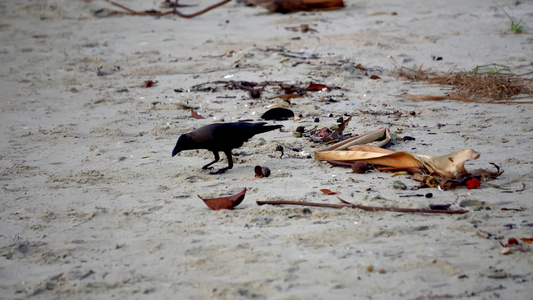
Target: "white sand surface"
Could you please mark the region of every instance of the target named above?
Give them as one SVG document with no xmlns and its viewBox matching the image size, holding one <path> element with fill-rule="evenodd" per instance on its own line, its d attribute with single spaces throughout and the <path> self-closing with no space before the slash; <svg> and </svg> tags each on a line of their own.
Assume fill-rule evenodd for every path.
<svg viewBox="0 0 533 300">
<path fill-rule="evenodd" d="M 452 101 L 424 102 L 396 98 L 400 94 L 444 94 L 442 87 L 395 78 L 391 56 L 403 66 L 462 71 L 492 63 L 508 66 L 519 73 L 532 72 L 533 56 L 533 35 L 509 33 L 510 21 L 501 8 L 533 27 L 533 2 L 529 1 L 414 1 L 346 1 L 347 8 L 335 11 L 278 14 L 232 2 L 196 18 L 132 16 L 95 17 L 96 9 L 118 9 L 103 1 L 22 1 L 0 1 L 0 185 L 0 299 L 108 299 L 112 298 L 189 299 L 531 299 L 533 293 L 533 257 L 531 244 L 520 242 L 524 252 L 514 249 L 504 256 L 500 242 L 533 237 L 533 106 L 529 104 L 481 104 Z M 360 174 L 313 160 L 313 153 L 321 147 L 292 133 L 299 127 L 330 126 L 356 112 L 345 133 L 362 134 L 385 126 L 399 135 L 416 137 L 415 141 L 393 143 L 389 149 L 436 156 L 471 147 L 482 155 L 466 167 L 492 169 L 491 162 L 502 166 L 505 172 L 491 183 L 511 188 L 507 192 L 484 184 L 480 189 L 400 191 L 392 188 L 393 180 L 400 180 L 410 188 L 420 185 L 408 176 L 391 177 L 389 172 Z M 245 91 L 218 89 L 214 92 L 187 92 L 196 84 L 219 80 L 276 81 L 305 85 L 314 82 L 342 88 L 294 99 L 291 108 L 301 119 L 277 122 L 285 128 L 257 136 L 234 152 L 235 168 L 222 175 L 210 175 L 200 168 L 212 159 L 210 151 L 187 151 L 171 159 L 171 152 L 179 135 L 214 121 L 259 120 L 266 107 L 281 100 L 271 98 L 282 93 L 268 87 L 259 99 L 251 99 Z M 365 205 L 423 208 L 431 204 L 452 204 L 451 209 L 469 209 L 465 215 L 433 215 L 320 208 L 257 206 L 258 200 L 285 200 L 339 203 L 335 196 L 322 195 L 322 188 L 338 191 L 342 199 Z M 211 211 L 199 198 L 234 194 L 247 187 L 246 200 L 234 210 Z M 118 1 L 138 10 L 158 8 L 160 1 Z M 272 176 L 252 181 L 255 165 L 269 166 Z M 317 32 L 297 32 L 285 28 L 309 24 Z M 187 107 L 194 107 L 206 120 L 193 119 Z M 145 80 L 158 81 L 153 88 L 140 88 Z M 431 192 L 433 198 L 401 196 Z M 284 157 L 274 150 L 279 144 L 285 148 Z M 312 59 L 283 56 L 293 52 Z M 478 235 L 477 229 L 490 234 L 487 240 Z M 201 0 L 199 8 L 214 3 Z M 379 75 L 381 80 L 371 80 L 368 75 Z M 192 13 L 199 7 L 181 9 Z M 225 159 L 214 166 L 226 166 Z M 356 69 L 359 63 L 368 71 Z"/>
</svg>

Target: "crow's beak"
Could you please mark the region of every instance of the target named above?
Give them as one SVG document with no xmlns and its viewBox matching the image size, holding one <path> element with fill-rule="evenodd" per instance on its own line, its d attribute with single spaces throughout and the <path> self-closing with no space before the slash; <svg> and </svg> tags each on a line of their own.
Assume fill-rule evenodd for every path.
<svg viewBox="0 0 533 300">
<path fill-rule="evenodd" d="M 172 152 L 172 157 L 173 157 L 181 151 L 182 150 L 178 147 L 175 147 Z"/>
</svg>

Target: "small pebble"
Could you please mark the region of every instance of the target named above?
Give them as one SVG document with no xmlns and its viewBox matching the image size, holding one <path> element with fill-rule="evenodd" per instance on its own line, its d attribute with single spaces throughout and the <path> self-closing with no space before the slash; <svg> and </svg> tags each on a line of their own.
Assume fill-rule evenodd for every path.
<svg viewBox="0 0 533 300">
<path fill-rule="evenodd" d="M 425 196 L 427 198 L 432 198 L 433 196 L 433 194 L 431 193 L 426 193 Z"/>
<path fill-rule="evenodd" d="M 318 117 L 314 119 L 315 124 L 316 123 L 320 122 L 320 119 Z"/>
<path fill-rule="evenodd" d="M 393 188 L 395 189 L 399 189 L 403 190 L 407 189 L 407 186 L 402 182 L 398 180 L 395 180 L 393 183 Z"/>
</svg>

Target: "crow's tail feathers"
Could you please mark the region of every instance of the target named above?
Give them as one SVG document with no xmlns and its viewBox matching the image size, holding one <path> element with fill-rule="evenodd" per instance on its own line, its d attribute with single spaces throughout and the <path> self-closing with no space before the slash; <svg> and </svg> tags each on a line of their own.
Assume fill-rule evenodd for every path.
<svg viewBox="0 0 533 300">
<path fill-rule="evenodd" d="M 254 129 L 254 135 L 257 134 L 263 133 L 277 129 L 281 128 L 284 126 L 282 125 L 264 125 L 267 123 L 258 123 L 259 126 L 255 126 Z"/>
</svg>

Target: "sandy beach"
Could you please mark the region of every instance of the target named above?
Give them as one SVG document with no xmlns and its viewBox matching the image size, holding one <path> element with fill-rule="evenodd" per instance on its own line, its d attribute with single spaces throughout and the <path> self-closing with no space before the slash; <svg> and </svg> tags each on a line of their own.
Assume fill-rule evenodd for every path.
<svg viewBox="0 0 533 300">
<path fill-rule="evenodd" d="M 197 18 L 109 15 L 109 11 L 122 11 L 104 1 L 4 1 L 0 3 L 0 183 L 0 299 L 465 299 L 533 299 L 533 245 L 526 241 L 533 238 L 533 104 L 501 104 L 410 100 L 397 95 L 444 95 L 450 88 L 397 77 L 397 66 L 441 72 L 470 70 L 490 64 L 517 74 L 533 73 L 533 30 L 527 26 L 522 34 L 510 33 L 510 16 L 533 27 L 533 1 L 452 1 L 440 3 L 411 0 L 345 1 L 346 7 L 339 10 L 278 14 L 232 1 Z M 343 133 L 359 135 L 387 127 L 394 137 L 387 149 L 427 155 L 442 155 L 470 147 L 482 156 L 465 164 L 468 170 L 480 168 L 495 171 L 493 163 L 501 167 L 505 173 L 473 190 L 463 186 L 453 189 L 424 188 L 408 174 L 391 177 L 392 172 L 371 171 L 363 174 L 315 160 L 313 154 L 325 146 L 295 134 L 297 128 L 331 127 L 353 114 L 353 118 Z M 200 168 L 214 158 L 210 151 L 186 151 L 170 157 L 178 136 L 207 124 L 219 122 L 256 121 L 273 105 L 287 103 L 276 97 L 284 93 L 275 82 L 307 87 L 311 82 L 327 85 L 331 90 L 313 91 L 291 101 L 290 109 L 300 118 L 268 122 L 285 126 L 281 129 L 258 135 L 233 152 L 235 166 L 223 175 L 211 175 Z M 460 215 L 363 211 L 349 208 L 257 205 L 256 201 L 285 200 L 340 204 L 337 196 L 354 204 L 385 207 L 426 208 L 431 204 L 451 204 L 450 209 L 469 211 Z M 245 200 L 233 210 L 210 210 L 199 197 L 210 198 L 236 194 L 246 188 Z M 262 82 L 266 86 L 257 100 L 244 90 L 227 88 L 230 81 Z M 123 0 L 118 2 L 136 10 L 158 9 L 162 1 Z M 183 4 L 199 5 L 179 9 L 188 14 L 214 3 L 202 0 Z M 271 176 L 254 180 L 256 165 L 270 167 Z M 408 187 L 404 190 L 392 188 L 397 179 Z M 224 154 L 214 168 L 227 166 Z M 205 119 L 192 118 L 191 107 Z M 519 101 L 533 101 L 533 96 L 525 95 Z M 326 196 L 320 189 L 340 192 Z M 504 247 L 514 237 L 519 244 Z M 142 87 L 150 80 L 156 84 Z"/>
</svg>

